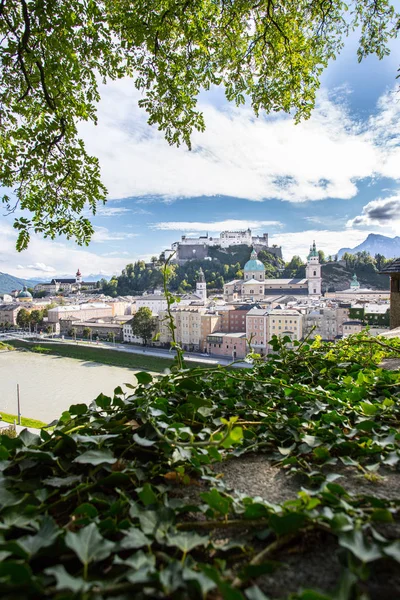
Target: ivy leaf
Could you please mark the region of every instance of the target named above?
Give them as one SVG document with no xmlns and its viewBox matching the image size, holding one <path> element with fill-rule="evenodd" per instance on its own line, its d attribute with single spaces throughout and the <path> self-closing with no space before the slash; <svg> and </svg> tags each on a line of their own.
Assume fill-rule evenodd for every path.
<svg viewBox="0 0 400 600">
<path fill-rule="evenodd" d="M 307 519 L 306 515 L 302 513 L 291 512 L 285 515 L 281 516 L 275 514 L 271 514 L 269 520 L 269 525 L 277 535 L 284 535 L 295 532 L 303 527 Z"/>
<path fill-rule="evenodd" d="M 76 457 L 73 462 L 81 464 L 90 464 L 96 466 L 102 464 L 114 464 L 117 460 L 113 455 L 111 451 L 103 450 L 89 450 Z"/>
<path fill-rule="evenodd" d="M 396 539 L 396 541 L 389 545 L 384 547 L 383 550 L 385 555 L 389 556 L 395 560 L 400 563 L 400 541 Z"/>
<path fill-rule="evenodd" d="M 168 546 L 172 546 L 177 547 L 185 554 L 190 551 L 196 547 L 201 546 L 206 546 L 209 541 L 208 537 L 201 536 L 194 532 L 181 532 L 173 534 L 169 534 L 167 538 L 167 542 Z"/>
<path fill-rule="evenodd" d="M 81 403 L 79 404 L 71 405 L 69 408 L 69 413 L 72 415 L 77 415 L 77 416 L 85 414 L 88 410 L 88 406 L 85 404 Z"/>
<path fill-rule="evenodd" d="M 213 510 L 225 516 L 229 513 L 230 507 L 232 503 L 232 499 L 224 496 L 219 493 L 217 489 L 213 488 L 210 492 L 205 492 L 200 494 L 201 499 L 205 501 Z"/>
<path fill-rule="evenodd" d="M 149 546 L 151 544 L 151 540 L 138 528 L 132 528 L 126 533 L 125 533 L 124 537 L 119 543 L 119 547 L 123 549 L 137 549 L 145 546 Z"/>
<path fill-rule="evenodd" d="M 153 378 L 152 377 L 148 372 L 137 372 L 139 373 L 135 373 L 134 377 L 135 376 L 139 384 L 141 384 L 145 385 L 151 383 Z"/>
<path fill-rule="evenodd" d="M 269 597 L 266 596 L 257 585 L 255 585 L 245 590 L 245 595 L 247 599 L 248 600 L 269 600 Z"/>
<path fill-rule="evenodd" d="M 51 546 L 60 533 L 60 529 L 56 525 L 53 519 L 48 516 L 44 516 L 39 529 L 35 535 L 22 537 L 18 539 L 18 543 L 25 552 L 30 556 L 35 555 L 42 548 Z"/>
<path fill-rule="evenodd" d="M 378 546 L 372 542 L 367 541 L 360 529 L 357 529 L 347 533 L 342 533 L 339 537 L 339 545 L 348 549 L 358 558 L 365 563 L 376 560 L 382 557 L 382 552 Z"/>
<path fill-rule="evenodd" d="M 158 501 L 157 497 L 153 490 L 152 486 L 148 483 L 146 483 L 143 487 L 141 491 L 138 492 L 139 497 L 145 506 L 148 506 L 152 504 L 156 504 Z"/>
<path fill-rule="evenodd" d="M 44 480 L 43 483 L 49 486 L 59 488 L 66 487 L 70 487 L 74 485 L 82 480 L 82 476 L 71 475 L 64 478 L 60 477 L 51 477 Z"/>
<path fill-rule="evenodd" d="M 66 571 L 64 566 L 60 564 L 53 567 L 50 567 L 44 570 L 45 574 L 52 576 L 56 579 L 56 588 L 58 591 L 67 590 L 71 590 L 74 594 L 82 591 L 87 591 L 93 584 L 93 582 L 90 583 L 86 582 L 81 578 L 76 575 L 72 576 Z"/>
<path fill-rule="evenodd" d="M 91 562 L 94 560 L 99 561 L 107 558 L 115 547 L 114 543 L 107 540 L 101 536 L 95 523 L 91 523 L 77 532 L 78 533 L 68 531 L 65 537 L 65 542 L 68 547 L 76 553 L 83 565 L 87 566 Z"/>
<path fill-rule="evenodd" d="M 41 441 L 40 436 L 36 434 L 31 433 L 28 429 L 23 429 L 19 435 L 19 438 L 23 443 L 25 447 L 35 446 L 39 444 Z"/>
<path fill-rule="evenodd" d="M 133 436 L 133 440 L 139 445 L 141 446 L 148 447 L 153 446 L 157 442 L 155 441 L 140 437 L 136 432 Z"/>
</svg>

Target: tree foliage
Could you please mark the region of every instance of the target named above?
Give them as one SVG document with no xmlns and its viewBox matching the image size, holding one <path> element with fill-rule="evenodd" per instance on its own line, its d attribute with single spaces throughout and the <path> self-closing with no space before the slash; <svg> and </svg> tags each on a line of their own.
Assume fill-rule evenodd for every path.
<svg viewBox="0 0 400 600">
<path fill-rule="evenodd" d="M 191 132 L 205 128 L 203 116 L 196 106 L 199 93 L 213 85 L 223 85 L 227 99 L 240 105 L 248 98 L 255 113 L 277 111 L 293 112 L 295 119 L 307 118 L 314 104 L 321 74 L 330 59 L 337 55 L 349 30 L 360 27 L 359 59 L 372 52 L 382 58 L 387 52 L 387 40 L 397 33 L 397 16 L 388 0 L 353 0 L 348 6 L 337 0 L 332 2 L 297 0 L 281 2 L 245 0 L 237 2 L 150 0 L 133 3 L 127 0 L 51 0 L 0 0 L 0 184 L 10 190 L 2 199 L 9 210 L 21 209 L 24 213 L 14 221 L 19 234 L 17 245 L 19 250 L 27 247 L 31 229 L 52 238 L 61 233 L 86 244 L 94 230 L 82 213 L 86 203 L 95 213 L 97 203 L 105 200 L 106 190 L 101 181 L 98 160 L 87 153 L 77 130 L 80 121 L 96 121 L 96 104 L 99 99 L 99 83 L 129 76 L 142 95 L 139 105 L 148 112 L 148 122 L 162 130 L 169 144 L 190 144 Z"/>
<path fill-rule="evenodd" d="M 134 335 L 141 337 L 143 341 L 143 345 L 147 345 L 148 341 L 152 336 L 155 331 L 156 327 L 157 320 L 153 316 L 152 312 L 149 308 L 145 307 L 141 307 L 135 314 L 133 318 L 130 323 L 133 331 Z"/>
</svg>

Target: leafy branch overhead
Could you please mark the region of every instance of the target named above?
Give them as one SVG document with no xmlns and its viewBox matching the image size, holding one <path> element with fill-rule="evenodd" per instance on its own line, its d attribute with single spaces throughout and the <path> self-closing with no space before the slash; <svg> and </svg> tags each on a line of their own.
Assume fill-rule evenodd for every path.
<svg viewBox="0 0 400 600">
<path fill-rule="evenodd" d="M 99 83 L 131 76 L 134 86 L 143 93 L 140 104 L 149 114 L 148 122 L 162 130 L 169 144 L 190 144 L 192 130 L 204 130 L 203 116 L 197 108 L 198 93 L 214 85 L 223 85 L 227 99 L 241 105 L 248 98 L 255 113 L 277 111 L 293 112 L 296 120 L 308 117 L 313 107 L 320 76 L 329 59 L 337 55 L 349 30 L 360 27 L 359 59 L 372 52 L 382 58 L 387 52 L 387 40 L 397 34 L 398 18 L 388 0 L 355 0 L 347 6 L 338 0 L 332 2 L 296 0 L 282 2 L 245 0 L 241 2 L 151 0 L 133 3 L 127 0 L 64 0 L 44 2 L 37 0 L 0 0 L 0 184 L 9 190 L 2 198 L 10 213 L 21 209 L 23 216 L 16 217 L 15 226 L 19 233 L 17 248 L 21 250 L 27 247 L 31 230 L 53 238 L 59 233 L 74 238 L 81 244 L 89 241 L 94 229 L 83 213 L 86 202 L 94 213 L 97 203 L 105 201 L 107 191 L 101 181 L 98 160 L 87 153 L 76 128 L 80 121 L 96 121 L 96 104 L 99 99 Z"/>
</svg>

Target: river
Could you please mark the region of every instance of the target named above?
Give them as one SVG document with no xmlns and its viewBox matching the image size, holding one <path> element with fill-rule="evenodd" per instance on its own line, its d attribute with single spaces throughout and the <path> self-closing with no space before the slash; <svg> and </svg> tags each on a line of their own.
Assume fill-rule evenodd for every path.
<svg viewBox="0 0 400 600">
<path fill-rule="evenodd" d="M 138 370 L 104 365 L 97 363 L 61 357 L 14 351 L 15 352 L 0 352 L 0 411 L 17 415 L 17 383 L 20 387 L 21 416 L 41 420 L 48 423 L 60 416 L 63 411 L 68 409 L 71 404 L 82 403 L 88 404 L 102 392 L 106 395 L 110 395 L 119 384 L 122 388 L 124 383 L 135 383 L 134 373 Z"/>
</svg>

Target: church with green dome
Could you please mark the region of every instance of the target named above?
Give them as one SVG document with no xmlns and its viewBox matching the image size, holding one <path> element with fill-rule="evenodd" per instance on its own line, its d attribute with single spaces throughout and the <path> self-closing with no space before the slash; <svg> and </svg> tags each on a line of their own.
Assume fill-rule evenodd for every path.
<svg viewBox="0 0 400 600">
<path fill-rule="evenodd" d="M 33 297 L 31 293 L 28 291 L 27 286 L 24 286 L 22 292 L 21 290 L 17 296 L 17 300 L 20 302 L 31 302 Z"/>
<path fill-rule="evenodd" d="M 316 299 L 320 297 L 322 284 L 321 266 L 319 262 L 319 255 L 314 241 L 307 258 L 306 277 L 302 279 L 295 278 L 289 279 L 265 279 L 265 265 L 257 258 L 257 252 L 253 249 L 251 253 L 250 258 L 244 265 L 244 278 L 230 281 L 224 285 L 224 299 L 229 302 L 232 301 L 261 301 L 268 296 L 281 295 L 294 295 L 309 296 Z"/>
</svg>

